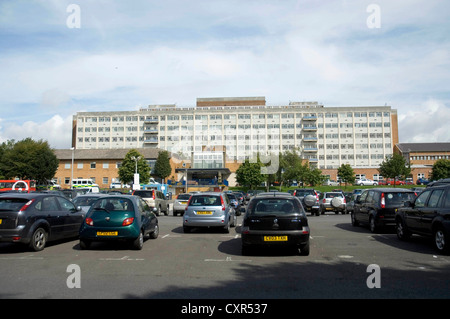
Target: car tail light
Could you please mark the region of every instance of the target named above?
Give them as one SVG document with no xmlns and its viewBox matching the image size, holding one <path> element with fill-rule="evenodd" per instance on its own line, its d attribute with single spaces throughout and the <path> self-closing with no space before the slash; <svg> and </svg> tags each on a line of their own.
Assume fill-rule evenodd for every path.
<svg viewBox="0 0 450 319">
<path fill-rule="evenodd" d="M 94 224 L 93 219 L 88 217 L 88 218 L 85 219 L 85 223 L 90 226 L 93 226 Z"/>
<path fill-rule="evenodd" d="M 31 205 L 35 200 L 36 199 L 32 199 L 30 200 L 23 206 L 21 208 L 19 211 L 19 212 L 23 212 L 26 211 L 27 208 L 31 206 Z"/>
<path fill-rule="evenodd" d="M 192 196 L 190 196 L 190 197 L 187 204 L 185 208 L 185 211 L 187 211 L 188 207 L 190 204 L 190 202 L 192 198 Z"/>
<path fill-rule="evenodd" d="M 323 198 L 323 203 L 326 203 L 326 198 Z"/>
<path fill-rule="evenodd" d="M 345 205 L 346 202 L 346 198 L 344 196 L 343 198 L 343 202 Z"/>
<path fill-rule="evenodd" d="M 383 193 L 381 193 L 381 208 L 385 208 L 385 194 Z"/>
<path fill-rule="evenodd" d="M 297 191 L 295 190 L 293 194 L 293 196 L 296 196 Z"/>
<path fill-rule="evenodd" d="M 131 225 L 134 221 L 134 217 L 131 217 L 127 218 L 123 221 L 122 226 L 126 226 Z"/>
<path fill-rule="evenodd" d="M 152 197 L 154 201 L 155 199 L 155 193 L 157 192 L 153 191 L 152 193 Z"/>
<path fill-rule="evenodd" d="M 225 211 L 226 208 L 225 207 L 224 201 L 222 197 L 223 196 L 220 196 L 222 208 L 222 211 Z"/>
</svg>

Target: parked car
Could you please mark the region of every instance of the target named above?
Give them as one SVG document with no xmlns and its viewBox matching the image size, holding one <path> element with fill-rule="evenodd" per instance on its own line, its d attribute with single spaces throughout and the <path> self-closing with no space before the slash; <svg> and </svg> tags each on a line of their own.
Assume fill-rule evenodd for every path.
<svg viewBox="0 0 450 319">
<path fill-rule="evenodd" d="M 0 197 L 0 241 L 25 244 L 35 251 L 39 251 L 43 250 L 48 242 L 59 239 L 77 237 L 79 230 L 84 218 L 84 213 L 80 210 L 70 201 L 64 197 L 55 195 L 48 193 L 8 193 Z"/>
<path fill-rule="evenodd" d="M 395 226 L 395 210 L 400 207 L 402 207 L 404 202 L 409 201 L 413 201 L 415 197 L 415 193 L 407 189 L 399 188 L 375 188 L 365 190 L 355 199 L 353 210 L 351 213 L 351 221 L 353 226 L 357 226 L 360 224 L 368 224 L 371 232 L 376 233 L 382 228 L 391 226 Z"/>
<path fill-rule="evenodd" d="M 221 228 L 224 232 L 228 233 L 230 228 L 236 226 L 236 215 L 233 207 L 225 193 L 209 192 L 192 194 L 183 216 L 183 229 L 186 233 L 190 232 L 193 228 L 204 227 L 216 227 Z"/>
<path fill-rule="evenodd" d="M 398 208 L 396 215 L 396 229 L 397 237 L 402 240 L 407 240 L 414 234 L 426 236 L 434 238 L 434 245 L 439 252 L 448 254 L 450 251 L 450 184 L 427 188 L 416 197 L 415 201 L 408 201 L 404 203 L 404 207 Z"/>
<path fill-rule="evenodd" d="M 450 178 L 446 178 L 444 179 L 440 179 L 436 181 L 429 182 L 427 185 L 427 187 L 430 187 L 442 185 L 450 184 Z"/>
<path fill-rule="evenodd" d="M 158 220 L 154 213 L 155 209 L 150 208 L 148 204 L 141 198 L 136 196 L 122 195 L 114 195 L 99 198 L 90 209 L 86 217 L 79 230 L 80 248 L 85 249 L 89 248 L 92 242 L 101 241 L 129 241 L 132 245 L 132 247 L 139 250 L 143 248 L 144 238 L 148 236 L 153 239 L 158 238 L 159 230 Z"/>
<path fill-rule="evenodd" d="M 260 190 L 248 190 L 245 196 L 245 201 L 248 203 L 252 196 L 253 196 L 264 191 Z"/>
<path fill-rule="evenodd" d="M 386 185 L 405 185 L 405 182 L 403 181 L 398 179 L 388 178 L 386 181 Z"/>
<path fill-rule="evenodd" d="M 241 214 L 240 211 L 240 204 L 238 199 L 234 193 L 225 193 L 234 209 L 237 216 Z"/>
<path fill-rule="evenodd" d="M 418 180 L 417 178 L 416 184 L 419 185 L 427 185 L 430 181 L 428 179 L 424 178 L 419 178 Z"/>
<path fill-rule="evenodd" d="M 179 194 L 173 203 L 173 215 L 176 216 L 179 214 L 182 216 L 184 214 L 188 201 L 192 194 L 188 193 L 182 193 L 184 194 Z"/>
<path fill-rule="evenodd" d="M 354 204 L 357 197 L 361 193 L 352 193 L 352 194 L 349 199 L 346 199 L 346 213 L 351 215 L 354 209 Z"/>
<path fill-rule="evenodd" d="M 325 192 L 321 201 L 320 199 L 320 213 L 323 214 L 327 211 L 334 211 L 337 215 L 340 211 L 343 214 L 347 213 L 346 212 L 346 200 L 344 194 L 341 192 Z"/>
<path fill-rule="evenodd" d="M 236 191 L 232 193 L 236 196 L 236 197 L 238 200 L 240 205 L 244 205 L 245 203 L 245 196 L 244 192 L 240 191 Z"/>
<path fill-rule="evenodd" d="M 310 230 L 306 214 L 299 198 L 285 193 L 264 193 L 253 197 L 249 203 L 243 221 L 241 232 L 242 250 L 242 254 L 247 255 L 252 247 L 265 246 L 290 246 L 299 247 L 301 255 L 309 255 L 310 251 L 310 246 L 309 242 L 310 234 Z"/>
<path fill-rule="evenodd" d="M 326 180 L 323 184 L 323 185 L 330 186 L 339 186 L 339 182 L 332 180 L 328 180 L 330 179 Z"/>
<path fill-rule="evenodd" d="M 363 178 L 364 179 L 360 179 L 355 182 L 355 184 L 360 186 L 367 185 L 378 185 L 378 183 L 379 182 L 375 181 L 369 179 Z"/>
<path fill-rule="evenodd" d="M 86 214 L 88 212 L 90 208 L 95 202 L 98 198 L 103 196 L 107 196 L 107 194 L 99 193 L 92 193 L 90 194 L 80 195 L 75 197 L 72 201 L 76 207 L 80 207 Z"/>
<path fill-rule="evenodd" d="M 311 213 L 311 215 L 315 214 L 316 216 L 320 216 L 320 211 L 319 196 L 315 190 L 306 188 L 302 188 L 300 189 L 296 189 L 294 192 L 294 196 L 298 197 L 302 204 L 305 210 L 306 211 Z"/>
<path fill-rule="evenodd" d="M 162 211 L 166 215 L 168 215 L 169 211 L 169 201 L 161 191 L 154 189 L 149 189 L 147 190 L 134 190 L 132 194 L 136 196 L 138 196 L 144 199 L 151 208 L 156 208 L 156 214 L 158 217 Z"/>
</svg>

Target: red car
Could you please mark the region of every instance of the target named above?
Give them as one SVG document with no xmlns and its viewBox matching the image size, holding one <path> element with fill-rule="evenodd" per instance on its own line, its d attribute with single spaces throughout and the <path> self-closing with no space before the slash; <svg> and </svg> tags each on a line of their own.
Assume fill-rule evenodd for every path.
<svg viewBox="0 0 450 319">
<path fill-rule="evenodd" d="M 386 181 L 387 184 L 385 185 L 394 185 L 395 182 L 395 185 L 405 185 L 405 182 L 401 180 L 395 180 L 394 182 L 394 179 L 390 178 L 389 177 Z"/>
</svg>

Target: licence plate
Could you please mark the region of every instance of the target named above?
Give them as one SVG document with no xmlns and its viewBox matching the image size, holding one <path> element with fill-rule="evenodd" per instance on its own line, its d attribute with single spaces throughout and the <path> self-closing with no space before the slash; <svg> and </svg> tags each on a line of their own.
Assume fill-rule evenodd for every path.
<svg viewBox="0 0 450 319">
<path fill-rule="evenodd" d="M 0 219 L 0 224 L 2 224 L 2 219 Z"/>
<path fill-rule="evenodd" d="M 197 211 L 197 215 L 211 215 L 214 213 L 211 211 Z"/>
<path fill-rule="evenodd" d="M 118 236 L 118 231 L 108 231 L 102 232 L 98 231 L 97 234 L 97 236 Z"/>
<path fill-rule="evenodd" d="M 288 241 L 288 236 L 264 236 L 264 241 Z"/>
<path fill-rule="evenodd" d="M 188 203 L 186 202 L 182 201 L 184 202 L 180 202 L 180 204 L 184 205 Z"/>
</svg>

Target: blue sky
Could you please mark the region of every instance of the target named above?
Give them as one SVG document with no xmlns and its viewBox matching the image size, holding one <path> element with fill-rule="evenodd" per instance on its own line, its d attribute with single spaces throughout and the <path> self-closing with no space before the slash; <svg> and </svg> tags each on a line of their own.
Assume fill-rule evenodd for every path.
<svg viewBox="0 0 450 319">
<path fill-rule="evenodd" d="M 312 1 L 266 0 L 216 1 L 88 0 L 0 0 L 0 141 L 30 137 L 48 140 L 53 148 L 69 148 L 71 141 L 71 119 L 77 111 L 133 110 L 145 105 L 175 103 L 180 106 L 194 106 L 198 97 L 265 96 L 268 104 L 286 104 L 290 101 L 318 101 L 327 106 L 368 106 L 389 105 L 398 110 L 400 142 L 450 142 L 450 102 L 450 2 L 433 0 L 381 1 Z M 80 28 L 69 28 L 66 21 L 73 11 L 66 11 L 72 3 L 80 8 Z M 380 10 L 379 28 L 369 28 L 367 21 L 373 13 L 367 8 L 374 3 Z"/>
</svg>

